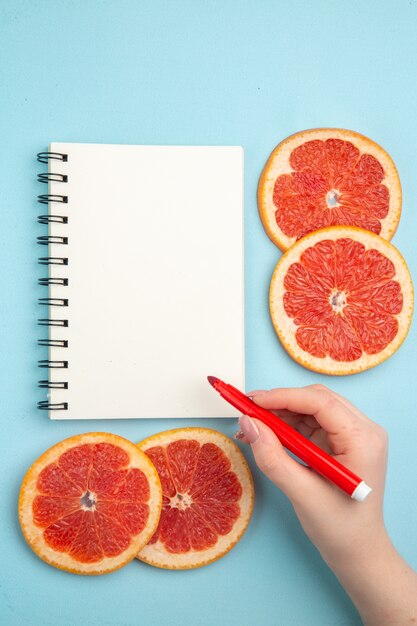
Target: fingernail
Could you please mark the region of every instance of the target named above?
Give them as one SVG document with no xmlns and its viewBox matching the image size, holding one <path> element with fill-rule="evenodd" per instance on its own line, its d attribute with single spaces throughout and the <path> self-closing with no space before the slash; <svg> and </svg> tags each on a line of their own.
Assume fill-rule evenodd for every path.
<svg viewBox="0 0 417 626">
<path fill-rule="evenodd" d="M 241 430 L 243 434 L 246 438 L 249 443 L 252 444 L 256 442 L 260 435 L 259 431 L 257 427 L 250 417 L 246 415 L 242 415 L 239 419 L 239 425 Z"/>
<path fill-rule="evenodd" d="M 265 394 L 266 392 L 266 390 L 252 390 L 254 391 L 247 392 L 246 395 L 251 398 L 256 397 L 254 396 Z"/>
</svg>

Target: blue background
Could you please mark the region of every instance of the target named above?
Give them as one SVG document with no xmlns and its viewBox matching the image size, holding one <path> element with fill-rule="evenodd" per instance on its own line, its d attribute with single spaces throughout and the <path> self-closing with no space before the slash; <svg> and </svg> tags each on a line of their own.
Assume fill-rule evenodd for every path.
<svg viewBox="0 0 417 626">
<path fill-rule="evenodd" d="M 39 291 L 36 236 L 43 233 L 35 218 L 40 211 L 34 197 L 40 193 L 35 156 L 50 140 L 63 141 L 164 144 L 239 144 L 245 148 L 246 310 L 246 389 L 324 383 L 346 396 L 390 431 L 390 460 L 386 496 L 386 524 L 396 545 L 415 568 L 417 561 L 415 495 L 417 491 L 416 324 L 402 348 L 385 364 L 354 377 L 330 378 L 306 371 L 286 356 L 271 327 L 266 300 L 270 277 L 280 253 L 264 233 L 257 214 L 256 184 L 264 162 L 277 142 L 297 130 L 320 126 L 348 127 L 370 136 L 388 150 L 398 166 L 403 186 L 403 216 L 394 240 L 417 277 L 416 224 L 416 94 L 417 10 L 416 1 L 246 1 L 80 1 L 0 0 L 1 129 L 1 305 L 0 309 L 1 357 L 1 565 L 0 610 L 5 624 L 128 626 L 138 624 L 254 626 L 354 625 L 361 623 L 352 604 L 303 533 L 286 498 L 256 471 L 249 450 L 244 450 L 255 473 L 257 500 L 252 523 L 240 544 L 221 561 L 196 571 L 173 572 L 160 570 L 134 562 L 112 575 L 87 579 L 61 572 L 44 564 L 28 549 L 20 533 L 15 509 L 19 486 L 26 469 L 46 448 L 69 435 L 104 428 L 135 440 L 173 426 L 169 421 L 51 422 L 34 408 L 38 399 L 36 361 L 46 355 L 36 346 Z M 203 422 L 232 436 L 236 429 L 235 420 Z M 173 425 L 190 425 L 197 422 L 183 420 Z"/>
</svg>

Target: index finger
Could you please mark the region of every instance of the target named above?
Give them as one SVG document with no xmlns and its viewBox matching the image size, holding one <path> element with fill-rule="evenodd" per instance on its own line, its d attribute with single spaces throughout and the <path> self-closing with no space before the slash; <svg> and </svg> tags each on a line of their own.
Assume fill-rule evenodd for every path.
<svg viewBox="0 0 417 626">
<path fill-rule="evenodd" d="M 330 434 L 336 434 L 348 427 L 359 425 L 363 426 L 363 421 L 347 406 L 343 403 L 335 396 L 331 394 L 324 389 L 318 389 L 311 387 L 305 387 L 303 388 L 279 388 L 271 390 L 253 397 L 253 401 L 260 406 L 266 409 L 275 410 L 285 409 L 299 413 L 313 415 L 321 426 Z"/>
</svg>

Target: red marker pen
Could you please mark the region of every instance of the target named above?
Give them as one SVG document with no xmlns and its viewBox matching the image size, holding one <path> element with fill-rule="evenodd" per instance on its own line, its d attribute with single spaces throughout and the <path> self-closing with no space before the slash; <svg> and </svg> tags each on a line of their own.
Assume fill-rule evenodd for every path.
<svg viewBox="0 0 417 626">
<path fill-rule="evenodd" d="M 358 501 L 363 501 L 372 490 L 364 481 L 320 448 L 287 424 L 273 413 L 257 405 L 247 396 L 231 385 L 225 383 L 216 377 L 208 376 L 208 381 L 213 387 L 224 399 L 241 412 L 251 417 L 258 419 L 268 426 L 278 437 L 282 445 L 317 472 L 343 490 L 352 498 Z"/>
</svg>

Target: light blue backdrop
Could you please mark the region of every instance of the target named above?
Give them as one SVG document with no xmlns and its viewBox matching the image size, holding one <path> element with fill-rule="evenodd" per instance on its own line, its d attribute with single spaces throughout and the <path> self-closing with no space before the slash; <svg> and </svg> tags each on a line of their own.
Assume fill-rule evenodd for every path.
<svg viewBox="0 0 417 626">
<path fill-rule="evenodd" d="M 300 528 L 286 499 L 259 474 L 245 450 L 255 474 L 257 501 L 251 526 L 239 546 L 220 562 L 195 571 L 169 572 L 134 563 L 112 575 L 87 579 L 60 572 L 41 562 L 27 547 L 19 531 L 15 508 L 19 486 L 27 467 L 45 449 L 62 438 L 84 431 L 106 429 L 135 440 L 173 425 L 167 421 L 131 421 L 51 423 L 33 407 L 38 399 L 36 360 L 45 356 L 36 346 L 38 277 L 36 236 L 41 232 L 34 217 L 39 213 L 36 152 L 45 148 L 49 140 L 67 141 L 160 144 L 239 144 L 245 148 L 246 312 L 246 356 L 247 388 L 322 382 L 345 395 L 390 431 L 390 460 L 386 499 L 386 523 L 396 544 L 413 565 L 417 566 L 416 523 L 417 461 L 416 324 L 399 352 L 383 365 L 354 377 L 328 378 L 305 371 L 287 357 L 272 331 L 267 306 L 269 280 L 280 253 L 263 233 L 256 207 L 256 183 L 268 154 L 279 140 L 298 130 L 318 126 L 338 126 L 354 129 L 372 137 L 390 152 L 398 167 L 403 185 L 404 212 L 394 240 L 417 277 L 416 226 L 416 95 L 417 5 L 415 1 L 262 0 L 232 1 L 0 0 L 1 128 L 1 303 L 0 307 L 1 359 L 1 565 L 0 609 L 5 625 L 130 625 L 255 626 L 328 626 L 360 624 L 355 609 Z M 203 422 L 232 436 L 237 427 L 233 420 Z M 191 425 L 196 422 L 181 420 L 174 425 Z"/>
</svg>

